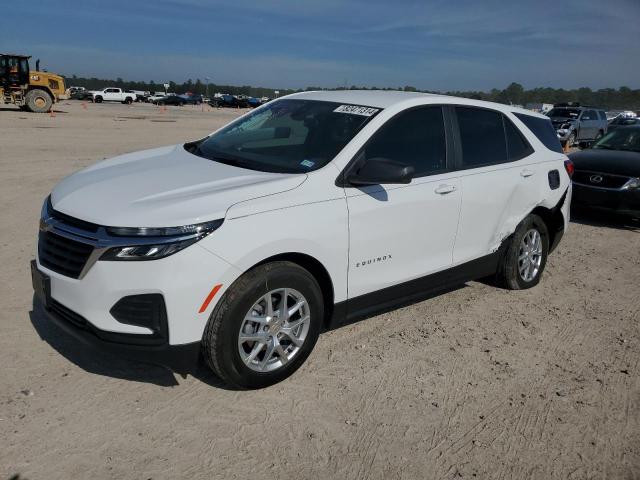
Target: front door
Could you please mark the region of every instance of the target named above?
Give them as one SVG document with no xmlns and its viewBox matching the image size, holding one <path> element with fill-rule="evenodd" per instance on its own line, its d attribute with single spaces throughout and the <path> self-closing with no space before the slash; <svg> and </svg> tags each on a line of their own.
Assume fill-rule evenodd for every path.
<svg viewBox="0 0 640 480">
<path fill-rule="evenodd" d="M 447 145 L 443 109 L 439 106 L 424 106 L 405 111 L 397 115 L 384 124 L 365 145 L 363 152 L 364 159 L 385 158 L 413 166 L 416 174 L 409 185 L 378 185 L 345 189 L 349 214 L 349 249 L 348 294 L 350 299 L 424 276 L 448 268 L 451 264 L 461 199 L 460 184 L 457 173 L 448 170 Z"/>
</svg>

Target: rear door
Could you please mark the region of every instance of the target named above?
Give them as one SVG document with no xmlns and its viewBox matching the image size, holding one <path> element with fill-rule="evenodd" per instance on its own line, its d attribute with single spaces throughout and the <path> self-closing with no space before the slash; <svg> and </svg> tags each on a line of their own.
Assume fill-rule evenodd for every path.
<svg viewBox="0 0 640 480">
<path fill-rule="evenodd" d="M 365 160 L 380 157 L 414 166 L 416 174 L 409 185 L 379 185 L 345 188 L 349 215 L 349 247 L 348 294 L 352 298 L 421 277 L 451 266 L 461 198 L 460 184 L 457 173 L 452 169 L 452 157 L 448 157 L 450 140 L 445 127 L 445 112 L 441 106 L 422 106 L 403 111 L 389 120 L 374 134 L 361 151 Z"/>
<path fill-rule="evenodd" d="M 459 225 L 453 253 L 453 264 L 460 264 L 488 255 L 496 250 L 503 239 L 513 232 L 516 226 L 535 206 L 539 197 L 538 187 L 540 175 L 539 169 L 534 159 L 534 150 L 510 119 L 498 111 L 482 108 L 459 106 L 453 108 L 457 120 L 454 124 L 456 137 L 457 155 L 456 163 L 459 173 L 462 190 L 462 198 Z"/>
</svg>

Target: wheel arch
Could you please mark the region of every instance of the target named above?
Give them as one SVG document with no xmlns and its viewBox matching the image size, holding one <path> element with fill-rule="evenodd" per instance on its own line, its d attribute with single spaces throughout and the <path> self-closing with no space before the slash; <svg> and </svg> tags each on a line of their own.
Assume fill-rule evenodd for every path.
<svg viewBox="0 0 640 480">
<path fill-rule="evenodd" d="M 333 313 L 335 295 L 333 281 L 326 267 L 318 260 L 314 257 L 305 253 L 295 252 L 285 252 L 268 257 L 257 263 L 247 270 L 247 272 L 261 265 L 276 261 L 288 261 L 294 263 L 308 271 L 316 280 L 320 286 L 324 302 L 324 311 L 323 328 L 327 328 L 330 323 Z"/>
<path fill-rule="evenodd" d="M 560 208 L 565 198 L 563 195 L 563 198 L 557 207 L 551 209 L 541 206 L 536 207 L 529 213 L 539 216 L 544 222 L 547 228 L 549 235 L 549 252 L 553 251 L 558 244 L 559 236 L 564 229 L 565 222 L 563 214 Z"/>
</svg>

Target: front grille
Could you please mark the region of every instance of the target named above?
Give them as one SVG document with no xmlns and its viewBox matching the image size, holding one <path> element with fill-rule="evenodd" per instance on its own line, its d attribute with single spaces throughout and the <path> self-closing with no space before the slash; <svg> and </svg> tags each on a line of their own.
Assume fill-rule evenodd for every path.
<svg viewBox="0 0 640 480">
<path fill-rule="evenodd" d="M 576 183 L 589 186 L 601 188 L 618 189 L 622 187 L 628 181 L 630 177 L 590 171 L 583 171 L 575 170 L 572 180 Z"/>
<path fill-rule="evenodd" d="M 41 231 L 39 235 L 38 250 L 40 264 L 53 271 L 72 278 L 78 279 L 93 249 L 93 246 L 64 237 L 48 231 Z"/>
</svg>

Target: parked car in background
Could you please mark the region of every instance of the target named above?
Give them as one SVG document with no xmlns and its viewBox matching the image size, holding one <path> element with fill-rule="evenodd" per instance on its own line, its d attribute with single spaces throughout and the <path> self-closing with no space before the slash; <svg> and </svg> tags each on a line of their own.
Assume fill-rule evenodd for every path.
<svg viewBox="0 0 640 480">
<path fill-rule="evenodd" d="M 195 105 L 199 105 L 203 103 L 203 99 L 202 95 L 198 94 L 185 94 L 181 95 L 178 95 L 185 100 L 185 104 Z"/>
<path fill-rule="evenodd" d="M 535 287 L 542 278 L 549 253 L 556 247 L 568 225 L 571 164 L 563 152 L 548 117 L 511 106 L 431 94 L 383 91 L 324 91 L 299 93 L 275 100 L 200 140 L 128 154 L 93 165 L 61 181 L 43 203 L 36 259 L 31 264 L 36 304 L 43 303 L 49 318 L 71 336 L 96 348 L 172 366 L 179 361 L 180 372 L 192 371 L 201 357 L 224 382 L 242 388 L 266 387 L 293 374 L 310 355 L 320 331 L 421 299 L 473 279 L 491 276 L 502 287 L 515 290 Z M 536 295 L 544 302 L 544 290 Z"/>
<path fill-rule="evenodd" d="M 170 95 L 169 93 L 161 92 L 154 92 L 153 94 L 147 97 L 147 101 L 150 103 L 154 103 L 158 100 L 165 97 L 165 96 Z"/>
<path fill-rule="evenodd" d="M 607 123 L 606 114 L 604 110 L 591 107 L 583 107 L 576 104 L 557 104 L 546 114 L 550 118 L 559 138 L 563 145 L 572 146 L 579 142 L 587 142 L 597 140 L 607 132 Z"/>
<path fill-rule="evenodd" d="M 96 91 L 90 91 L 90 99 L 96 103 L 107 102 L 119 102 L 127 104 L 130 104 L 134 102 L 136 98 L 135 94 L 126 92 L 119 88 L 111 87 Z"/>
<path fill-rule="evenodd" d="M 83 87 L 70 87 L 69 90 L 69 97 L 70 99 L 81 100 L 85 100 L 90 99 L 91 95 L 90 91 Z"/>
<path fill-rule="evenodd" d="M 609 133 L 595 143 L 592 147 L 569 155 L 574 164 L 575 171 L 573 177 L 573 205 L 582 206 L 611 211 L 640 218 L 640 124 L 632 126 L 620 126 Z"/>
<path fill-rule="evenodd" d="M 248 97 L 247 100 L 248 106 L 252 108 L 255 108 L 261 105 L 262 105 L 262 103 L 261 99 L 254 97 Z"/>
<path fill-rule="evenodd" d="M 153 101 L 154 104 L 159 105 L 173 105 L 182 106 L 186 104 L 187 100 L 181 96 L 173 94 L 168 95 Z"/>
<path fill-rule="evenodd" d="M 244 108 L 248 108 L 249 104 L 246 98 L 236 96 L 228 94 L 224 94 L 222 95 L 213 97 L 208 104 L 214 107 L 223 107 Z"/>
<path fill-rule="evenodd" d="M 623 126 L 640 125 L 640 118 L 637 117 L 625 116 L 620 115 L 609 122 L 608 127 L 608 131 L 610 132 L 614 130 L 619 127 Z"/>
<path fill-rule="evenodd" d="M 136 97 L 135 101 L 138 102 L 144 102 L 149 95 L 150 97 L 150 93 L 149 91 L 131 90 L 126 90 L 127 93 L 131 93 L 135 95 Z"/>
</svg>

